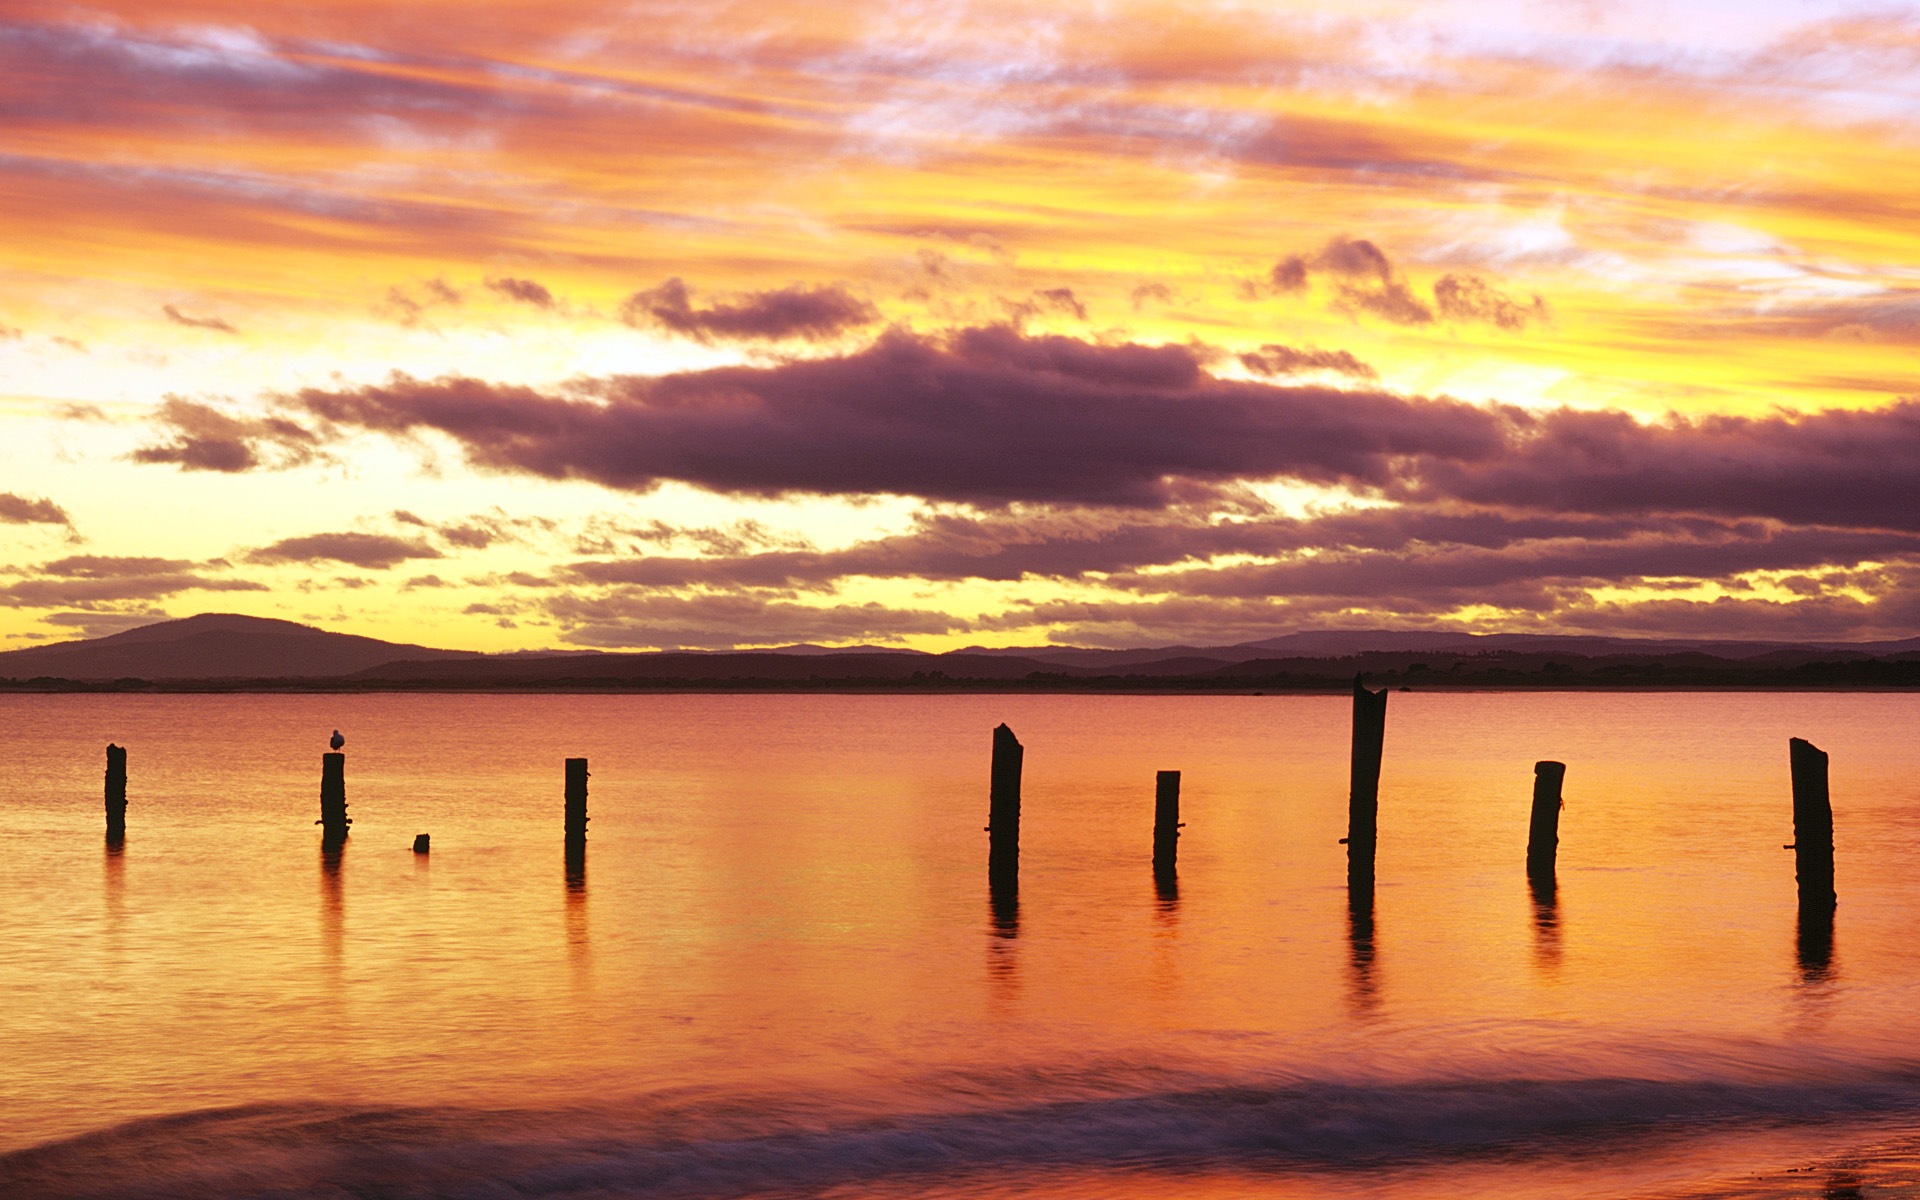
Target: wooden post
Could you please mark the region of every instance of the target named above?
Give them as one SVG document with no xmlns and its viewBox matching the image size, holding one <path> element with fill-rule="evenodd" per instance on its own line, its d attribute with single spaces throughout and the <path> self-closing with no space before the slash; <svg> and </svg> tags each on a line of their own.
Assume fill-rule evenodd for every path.
<svg viewBox="0 0 1920 1200">
<path fill-rule="evenodd" d="M 1829 755 L 1803 739 L 1793 738 L 1789 742 L 1795 840 L 1791 847 L 1796 850 L 1796 873 L 1800 907 L 1817 912 L 1837 905 L 1834 883 L 1833 822 L 1829 790 Z"/>
<path fill-rule="evenodd" d="M 352 821 L 347 815 L 347 805 L 344 780 L 344 754 L 336 751 L 323 754 L 323 769 L 321 785 L 321 819 L 315 823 L 323 826 L 323 842 L 339 843 L 346 838 Z"/>
<path fill-rule="evenodd" d="M 1562 788 L 1566 767 L 1564 763 L 1548 760 L 1536 762 L 1527 857 L 1527 874 L 1531 880 L 1545 882 L 1555 878 L 1557 850 L 1557 826 L 1562 803 Z"/>
<path fill-rule="evenodd" d="M 1382 762 L 1387 689 L 1372 693 L 1364 685 L 1360 675 L 1354 680 L 1350 782 L 1348 853 L 1349 886 L 1364 883 L 1369 889 L 1373 883 L 1377 830 L 1378 786 Z"/>
<path fill-rule="evenodd" d="M 1176 868 L 1179 831 L 1179 802 L 1181 773 L 1177 771 L 1159 771 L 1156 775 L 1156 796 L 1153 847 L 1153 869 L 1157 875 L 1172 874 Z"/>
<path fill-rule="evenodd" d="M 570 842 L 585 842 L 588 820 L 587 809 L 588 787 L 588 758 L 567 758 L 565 762 L 565 837 Z"/>
<path fill-rule="evenodd" d="M 990 779 L 990 810 L 987 830 L 990 834 L 989 870 L 991 879 L 998 881 L 1012 880 L 1017 877 L 1019 861 L 1019 836 L 1023 747 L 1009 727 L 1003 723 L 994 729 Z"/>
<path fill-rule="evenodd" d="M 424 855 L 430 853 L 430 833 L 421 833 L 416 835 L 413 844 L 413 853 Z"/>
<path fill-rule="evenodd" d="M 126 792 L 127 786 L 126 749 L 110 743 L 106 750 L 106 762 L 104 795 L 105 805 L 106 837 L 109 842 L 118 843 L 124 839 L 127 802 Z"/>
</svg>

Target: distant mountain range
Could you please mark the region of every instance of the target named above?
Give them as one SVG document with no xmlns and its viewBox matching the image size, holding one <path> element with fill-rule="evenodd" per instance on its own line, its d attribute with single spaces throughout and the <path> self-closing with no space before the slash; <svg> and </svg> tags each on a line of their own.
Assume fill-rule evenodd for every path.
<svg viewBox="0 0 1920 1200">
<path fill-rule="evenodd" d="M 63 681 L 89 686 L 300 686 L 376 689 L 594 687 L 1090 687 L 1219 690 L 1331 687 L 1362 671 L 1380 682 L 1437 686 L 1640 686 L 1701 685 L 1920 686 L 1920 638 L 1874 643 L 1802 643 L 1403 631 L 1309 631 L 1228 646 L 1109 649 L 1063 647 L 973 648 L 941 654 L 876 647 L 835 648 L 806 645 L 746 652 L 521 652 L 493 655 L 393 643 L 282 621 L 227 614 L 206 614 L 97 638 L 0 652 L 0 678 L 16 688 L 57 686 Z"/>
</svg>

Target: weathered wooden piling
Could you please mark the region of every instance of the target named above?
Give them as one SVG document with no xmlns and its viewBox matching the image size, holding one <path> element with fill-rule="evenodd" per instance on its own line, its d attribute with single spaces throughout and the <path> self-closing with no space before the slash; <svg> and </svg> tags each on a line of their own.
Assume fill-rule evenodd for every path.
<svg viewBox="0 0 1920 1200">
<path fill-rule="evenodd" d="M 1156 775 L 1156 794 L 1153 845 L 1153 868 L 1156 875 L 1174 873 L 1177 863 L 1177 848 L 1181 823 L 1179 819 L 1179 806 L 1181 773 L 1177 771 L 1159 771 Z"/>
<path fill-rule="evenodd" d="M 108 842 L 119 843 L 125 837 L 125 814 L 127 806 L 127 750 L 115 744 L 110 744 L 106 749 L 106 764 L 104 786 L 106 835 Z"/>
<path fill-rule="evenodd" d="M 1019 836 L 1023 747 L 1009 727 L 1003 723 L 994 729 L 990 779 L 990 810 L 987 830 L 990 835 L 989 868 L 991 877 L 997 881 L 1009 880 L 1017 876 L 1019 860 Z"/>
<path fill-rule="evenodd" d="M 412 848 L 414 853 L 423 855 L 430 853 L 430 835 L 426 833 L 416 834 Z"/>
<path fill-rule="evenodd" d="M 1800 907 L 1816 911 L 1833 908 L 1837 903 L 1834 881 L 1833 823 L 1829 789 L 1829 755 L 1803 739 L 1793 738 L 1789 743 L 1795 841 L 1791 846 L 1796 852 L 1796 873 Z"/>
<path fill-rule="evenodd" d="M 1387 689 L 1374 692 L 1366 688 L 1361 677 L 1357 674 L 1354 681 L 1351 756 L 1348 848 L 1348 874 L 1350 886 L 1362 882 L 1370 889 L 1373 881 L 1377 833 L 1378 788 L 1382 762 Z"/>
<path fill-rule="evenodd" d="M 589 771 L 587 758 L 567 758 L 565 762 L 565 835 L 568 842 L 585 842 L 588 821 L 587 808 Z"/>
<path fill-rule="evenodd" d="M 323 826 L 323 841 L 338 843 L 346 838 L 352 821 L 347 815 L 347 806 L 344 778 L 344 754 L 336 751 L 324 753 L 320 798 L 321 818 L 315 823 Z"/>
<path fill-rule="evenodd" d="M 1566 765 L 1558 761 L 1545 760 L 1536 762 L 1527 855 L 1527 874 L 1532 881 L 1551 881 L 1555 876 L 1558 837 L 1557 831 Z"/>
</svg>

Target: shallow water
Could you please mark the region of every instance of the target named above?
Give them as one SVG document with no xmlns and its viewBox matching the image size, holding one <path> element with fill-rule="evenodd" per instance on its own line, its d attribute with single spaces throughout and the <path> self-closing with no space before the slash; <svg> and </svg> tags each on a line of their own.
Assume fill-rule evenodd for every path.
<svg viewBox="0 0 1920 1200">
<path fill-rule="evenodd" d="M 1349 904 L 1344 869 L 1348 702 L 1339 697 L 825 696 L 53 696 L 0 698 L 0 1194 L 19 1195 L 1087 1196 L 1919 1195 L 1920 1059 L 1910 1030 L 1920 991 L 1920 752 L 1910 734 L 1920 699 L 1898 694 L 1414 694 L 1391 697 L 1372 918 Z M 1831 753 L 1840 906 L 1831 931 L 1796 923 L 1787 737 L 1805 736 Z M 1018 898 L 989 896 L 984 825 L 990 728 L 1004 719 L 1027 746 Z M 1522 874 L 1533 761 L 1568 762 L 1557 889 L 1533 896 Z M 318 756 L 336 725 L 346 733 L 353 836 L 337 856 L 318 841 Z M 1157 890 L 1148 862 L 1156 769 L 1184 772 L 1178 888 Z M 590 757 L 592 833 L 583 862 L 563 853 L 561 763 Z M 102 844 L 102 746 L 129 746 L 128 839 L 116 852 Z"/>
</svg>

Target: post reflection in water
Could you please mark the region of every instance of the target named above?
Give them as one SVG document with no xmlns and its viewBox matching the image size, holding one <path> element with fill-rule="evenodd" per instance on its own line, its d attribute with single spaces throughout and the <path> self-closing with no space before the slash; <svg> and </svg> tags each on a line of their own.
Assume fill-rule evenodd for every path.
<svg viewBox="0 0 1920 1200">
<path fill-rule="evenodd" d="M 586 849 L 584 843 L 569 842 L 565 848 L 564 867 L 566 888 L 570 898 L 584 896 L 586 888 Z"/>
<path fill-rule="evenodd" d="M 1019 905 L 1017 876 L 997 876 L 990 878 L 991 933 L 997 939 L 1015 939 L 1019 934 Z"/>
<path fill-rule="evenodd" d="M 1349 1007 L 1355 1017 L 1371 1016 L 1378 1007 L 1377 982 L 1375 978 L 1375 938 L 1374 891 L 1370 879 L 1350 884 L 1348 891 Z"/>
<path fill-rule="evenodd" d="M 1834 978 L 1833 959 L 1835 909 L 1830 905 L 1800 905 L 1797 922 L 1796 957 L 1803 984 L 1811 985 L 1829 982 Z"/>
<path fill-rule="evenodd" d="M 1553 877 L 1529 879 L 1533 913 L 1535 961 L 1542 969 L 1553 970 L 1560 966 L 1562 950 L 1560 918 L 1557 895 L 1557 879 Z"/>
<path fill-rule="evenodd" d="M 109 838 L 103 858 L 104 908 L 107 945 L 115 963 L 119 963 L 123 946 L 125 895 L 123 841 Z"/>
<path fill-rule="evenodd" d="M 1156 900 L 1155 911 L 1157 920 L 1168 926 L 1177 925 L 1179 895 L 1177 873 L 1171 869 L 1155 869 L 1154 874 L 1154 889 Z"/>
<path fill-rule="evenodd" d="M 589 943 L 587 908 L 586 848 L 584 842 L 569 840 L 565 848 L 564 867 L 565 893 L 565 918 L 569 955 L 577 983 L 583 982 L 588 963 Z"/>
<path fill-rule="evenodd" d="M 1822 1200 L 1863 1200 L 1866 1194 L 1859 1176 L 1849 1172 L 1841 1172 L 1829 1176 L 1822 1190 Z"/>
<path fill-rule="evenodd" d="M 997 998 L 1006 1000 L 1018 991 L 1016 940 L 1019 932 L 1018 875 L 1008 872 L 991 872 L 989 883 L 990 915 L 987 970 Z"/>
<path fill-rule="evenodd" d="M 342 878 L 344 842 L 333 839 L 323 839 L 320 862 L 321 931 L 323 952 L 333 973 L 334 983 L 338 983 L 343 947 L 344 925 Z"/>
</svg>

